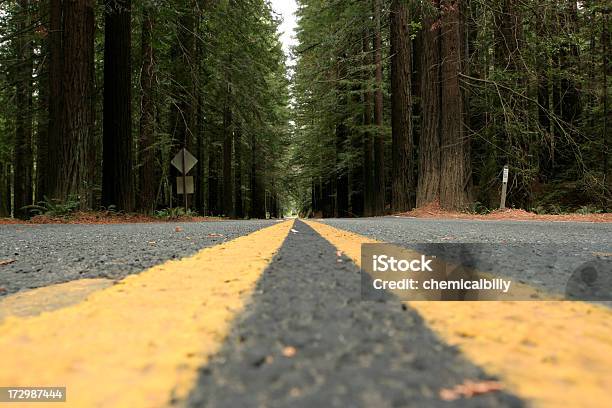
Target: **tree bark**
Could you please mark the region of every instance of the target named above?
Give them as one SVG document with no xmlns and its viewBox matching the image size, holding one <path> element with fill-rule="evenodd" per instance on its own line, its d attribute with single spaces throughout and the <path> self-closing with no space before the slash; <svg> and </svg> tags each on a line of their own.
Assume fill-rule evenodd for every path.
<svg viewBox="0 0 612 408">
<path fill-rule="evenodd" d="M 348 74 L 345 65 L 346 53 L 343 53 L 337 63 L 337 71 L 339 83 L 338 86 L 338 101 L 337 105 L 339 112 L 338 122 L 335 128 L 335 192 L 336 199 L 335 202 L 335 217 L 347 217 L 349 214 L 349 172 L 347 163 L 342 157 L 347 148 L 348 130 L 345 122 L 347 119 L 348 103 L 349 99 L 347 86 L 343 82 Z"/>
<path fill-rule="evenodd" d="M 15 97 L 16 118 L 15 123 L 14 166 L 14 216 L 21 218 L 27 217 L 27 210 L 22 208 L 32 203 L 32 157 L 32 96 L 33 46 L 29 28 L 31 20 L 29 0 L 19 0 L 18 28 L 19 34 L 15 42 L 17 61 L 17 65 Z"/>
<path fill-rule="evenodd" d="M 46 176 L 46 193 L 50 199 L 55 198 L 59 198 L 59 181 L 61 169 L 60 167 L 61 147 L 61 123 L 63 92 L 62 82 L 63 50 L 62 44 L 63 40 L 63 30 L 62 17 L 63 13 L 62 0 L 49 0 L 49 33 L 48 37 L 49 59 L 49 67 L 48 92 L 49 98 L 48 125 L 48 142 Z"/>
<path fill-rule="evenodd" d="M 440 195 L 440 174 L 441 170 L 440 153 L 441 110 L 440 61 L 440 36 L 439 19 L 440 15 L 439 0 L 432 0 L 430 4 L 423 7 L 424 18 L 423 25 L 423 51 L 420 63 L 421 69 L 422 114 L 421 135 L 419 142 L 419 155 L 418 178 L 416 205 L 421 206 L 434 201 L 439 201 Z"/>
<path fill-rule="evenodd" d="M 0 217 L 10 217 L 11 213 L 11 178 L 10 163 L 7 162 L 5 163 L 0 162 Z"/>
<path fill-rule="evenodd" d="M 373 96 L 371 91 L 366 86 L 364 93 L 363 121 L 365 130 L 363 137 L 363 144 L 364 192 L 364 215 L 369 216 L 373 215 L 374 180 L 373 169 L 373 139 L 372 134 L 369 128 L 372 123 L 372 102 Z M 364 34 L 363 45 L 363 50 L 365 58 L 365 65 L 371 64 L 369 34 L 367 30 Z M 366 76 L 365 80 L 369 80 L 369 70 L 366 70 Z"/>
<path fill-rule="evenodd" d="M 234 214 L 236 218 L 240 219 L 244 218 L 244 212 L 242 194 L 242 130 L 240 124 L 237 125 L 234 134 L 234 160 L 235 164 L 234 179 L 234 194 L 235 198 L 234 207 Z"/>
<path fill-rule="evenodd" d="M 38 100 L 37 125 L 36 136 L 36 168 L 35 193 L 34 202 L 39 202 L 44 200 L 44 196 L 48 195 L 48 172 L 49 165 L 48 161 L 49 137 L 48 129 L 49 113 L 49 65 L 47 56 L 49 52 L 48 36 L 39 41 L 41 53 L 44 57 L 39 61 L 37 80 Z M 48 3 L 38 5 L 38 13 L 49 13 Z"/>
<path fill-rule="evenodd" d="M 602 32 L 601 36 L 602 48 L 602 66 L 603 88 L 602 86 L 603 112 L 602 139 L 603 146 L 602 153 L 602 166 L 603 178 L 602 182 L 605 196 L 603 207 L 606 212 L 610 210 L 610 197 L 612 190 L 609 174 L 609 157 L 610 147 L 608 131 L 608 72 L 611 68 L 610 61 L 609 47 L 610 39 L 610 34 L 608 22 L 608 15 L 607 13 L 602 16 Z"/>
<path fill-rule="evenodd" d="M 219 157 L 220 155 L 219 148 L 215 146 L 218 138 L 214 133 L 210 133 L 209 154 L 208 167 L 208 207 L 209 215 L 220 215 L 219 194 Z"/>
<path fill-rule="evenodd" d="M 464 107 L 459 78 L 462 65 L 462 35 L 461 0 L 442 0 L 441 43 L 441 60 L 442 64 L 441 77 L 442 90 L 441 155 L 440 204 L 443 208 L 461 210 L 466 209 L 469 203 L 469 190 L 471 176 L 469 146 L 464 128 Z"/>
<path fill-rule="evenodd" d="M 134 210 L 132 143 L 131 74 L 131 0 L 106 0 L 105 5 L 104 85 L 103 128 L 103 169 L 102 204 L 106 206 L 115 205 L 117 209 L 129 212 Z"/>
<path fill-rule="evenodd" d="M 374 215 L 380 215 L 384 214 L 385 208 L 385 196 L 386 192 L 385 185 L 384 143 L 383 122 L 383 99 L 382 88 L 383 84 L 382 59 L 382 43 L 381 20 L 381 0 L 374 0 L 374 21 L 375 25 L 374 42 L 375 79 L 376 86 L 374 102 L 374 123 L 377 128 L 374 143 Z"/>
<path fill-rule="evenodd" d="M 78 198 L 81 209 L 90 208 L 93 203 L 93 175 L 92 167 L 96 165 L 91 160 L 91 153 L 93 142 L 93 84 L 94 62 L 94 4 L 92 0 L 64 1 L 63 20 L 63 38 L 62 42 L 63 60 L 70 62 L 63 64 L 61 80 L 63 100 L 62 100 L 60 157 L 59 158 L 60 172 L 55 195 L 63 201 L 72 196 Z"/>
<path fill-rule="evenodd" d="M 228 81 L 227 87 L 227 91 L 223 115 L 223 212 L 226 217 L 234 217 L 233 196 L 232 159 L 232 141 L 233 137 L 232 116 L 232 110 L 230 103 L 231 88 Z"/>
<path fill-rule="evenodd" d="M 392 209 L 396 212 L 408 211 L 413 205 L 411 196 L 414 192 L 413 165 L 412 100 L 412 86 L 411 82 L 412 68 L 412 51 L 409 25 L 410 19 L 407 5 L 400 0 L 393 0 L 391 4 L 390 24 L 391 30 L 391 66 L 392 118 Z"/>
<path fill-rule="evenodd" d="M 146 213 L 151 213 L 155 210 L 156 196 L 155 157 L 155 105 L 154 90 L 156 61 L 155 54 L 152 44 L 153 36 L 152 30 L 155 22 L 152 9 L 144 6 L 141 35 L 141 71 L 140 75 L 141 101 L 140 105 L 141 111 L 139 129 L 139 155 L 141 164 L 139 172 L 139 208 Z"/>
<path fill-rule="evenodd" d="M 266 218 L 265 197 L 265 189 L 262 183 L 261 164 L 261 157 L 258 155 L 260 150 L 255 135 L 251 134 L 251 163 L 250 186 L 251 197 L 250 215 L 249 213 L 250 218 L 264 219 Z"/>
</svg>

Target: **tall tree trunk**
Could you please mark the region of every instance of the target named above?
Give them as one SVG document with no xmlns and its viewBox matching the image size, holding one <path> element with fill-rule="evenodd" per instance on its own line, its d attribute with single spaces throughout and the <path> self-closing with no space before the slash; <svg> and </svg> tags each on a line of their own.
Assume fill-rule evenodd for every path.
<svg viewBox="0 0 612 408">
<path fill-rule="evenodd" d="M 232 108 L 230 105 L 231 88 L 228 80 L 227 87 L 227 91 L 224 108 L 223 117 L 223 212 L 226 217 L 234 217 L 233 198 L 232 160 L 232 141 L 233 137 L 232 116 Z"/>
<path fill-rule="evenodd" d="M 278 218 L 278 201 L 276 192 L 275 187 L 275 183 L 273 179 L 270 183 L 270 192 L 268 202 L 269 200 L 269 204 L 267 208 L 269 209 L 269 215 L 271 219 L 274 218 Z"/>
<path fill-rule="evenodd" d="M 602 48 L 602 69 L 603 85 L 602 89 L 603 95 L 603 115 L 602 138 L 603 147 L 602 152 L 603 157 L 602 164 L 603 179 L 602 181 L 605 197 L 603 207 L 606 212 L 610 209 L 610 196 L 612 193 L 611 182 L 611 177 L 609 177 L 609 161 L 610 145 L 608 131 L 608 72 L 612 67 L 610 63 L 609 44 L 610 46 L 610 34 L 608 22 L 608 15 L 607 13 L 602 16 L 602 32 L 601 36 Z"/>
<path fill-rule="evenodd" d="M 265 196 L 265 190 L 261 178 L 262 177 L 261 170 L 261 158 L 259 155 L 259 150 L 258 142 L 254 134 L 251 134 L 251 167 L 250 182 L 251 202 L 249 218 L 266 219 Z"/>
<path fill-rule="evenodd" d="M 353 130 L 349 137 L 351 145 L 352 151 L 355 152 L 360 160 L 352 160 L 350 164 L 350 210 L 352 216 L 364 216 L 364 184 L 363 180 L 364 176 L 363 159 L 363 134 L 357 131 Z M 362 106 L 362 96 L 360 95 L 359 86 L 357 85 L 353 87 L 353 91 L 351 111 L 355 111 L 356 107 Z M 363 125 L 363 115 L 359 114 L 353 118 L 354 127 L 358 128 Z"/>
<path fill-rule="evenodd" d="M 104 85 L 103 128 L 103 169 L 102 204 L 106 206 L 115 205 L 118 209 L 129 212 L 134 209 L 133 173 L 132 144 L 131 73 L 131 0 L 105 0 Z"/>
<path fill-rule="evenodd" d="M 412 100 L 412 86 L 411 82 L 412 68 L 412 57 L 411 40 L 409 28 L 410 18 L 407 5 L 400 0 L 393 0 L 391 6 L 390 22 L 391 30 L 391 77 L 392 107 L 392 209 L 396 212 L 408 211 L 413 205 L 411 196 L 414 192 L 413 165 Z"/>
<path fill-rule="evenodd" d="M 37 119 L 36 142 L 36 168 L 35 195 L 34 202 L 41 202 L 48 193 L 49 164 L 48 163 L 49 135 L 48 131 L 49 111 L 49 63 L 46 57 L 49 52 L 48 36 L 39 41 L 41 53 L 44 57 L 39 61 L 37 86 L 38 94 L 38 106 Z M 49 13 L 49 4 L 45 3 L 38 6 L 38 13 Z"/>
<path fill-rule="evenodd" d="M 373 215 L 374 201 L 373 149 L 374 151 L 372 134 L 369 128 L 372 123 L 372 102 L 373 96 L 371 90 L 367 88 L 364 91 L 363 121 L 365 130 L 363 137 L 363 157 L 364 179 L 364 215 L 369 216 Z M 371 61 L 370 50 L 369 31 L 364 32 L 363 47 L 363 51 L 365 58 L 365 65 L 370 65 Z M 369 80 L 369 70 L 366 70 L 366 80 Z"/>
<path fill-rule="evenodd" d="M 14 170 L 14 215 L 21 218 L 28 216 L 26 211 L 23 207 L 32 204 L 32 117 L 32 95 L 33 47 L 30 29 L 31 20 L 29 0 L 19 0 L 18 28 L 19 34 L 15 41 L 17 62 L 15 105 L 17 117 L 15 123 Z"/>
<path fill-rule="evenodd" d="M 235 164 L 234 179 L 234 194 L 235 198 L 234 207 L 234 214 L 236 218 L 240 219 L 244 218 L 244 213 L 242 193 L 242 130 L 240 122 L 236 127 L 234 134 L 234 160 Z"/>
<path fill-rule="evenodd" d="M 374 0 L 374 21 L 375 25 L 374 42 L 374 50 L 375 78 L 376 86 L 374 102 L 374 123 L 377 128 L 374 143 L 374 215 L 382 215 L 385 210 L 385 193 L 386 195 L 385 180 L 384 147 L 383 118 L 383 99 L 382 88 L 383 84 L 382 61 L 382 42 L 381 19 L 381 0 Z"/>
<path fill-rule="evenodd" d="M 197 152 L 196 156 L 198 160 L 196 167 L 196 191 L 195 202 L 197 210 L 200 214 L 207 214 L 208 210 L 206 196 L 208 188 L 205 170 L 207 167 L 209 153 L 205 147 L 204 114 L 204 102 L 202 92 L 198 92 L 197 101 L 197 133 L 196 137 L 197 141 Z"/>
<path fill-rule="evenodd" d="M 216 132 L 209 132 L 209 143 L 208 177 L 208 210 L 210 215 L 220 215 L 219 194 L 219 165 L 221 153 L 219 148 L 217 145 L 219 141 Z"/>
<path fill-rule="evenodd" d="M 146 213 L 151 213 L 155 210 L 157 184 L 155 174 L 155 101 L 154 94 L 155 72 L 155 54 L 152 44 L 153 36 L 152 32 L 154 23 L 153 11 L 150 7 L 144 6 L 141 35 L 141 71 L 140 76 L 141 98 L 140 106 L 141 110 L 139 132 L 139 155 L 141 163 L 139 174 L 139 189 L 138 193 L 139 201 L 138 207 Z"/>
<path fill-rule="evenodd" d="M 94 133 L 93 128 L 94 119 L 93 110 L 94 32 L 94 0 L 76 0 L 63 2 L 63 60 L 70 63 L 63 64 L 61 84 L 63 93 L 61 123 L 61 142 L 59 164 L 61 168 L 55 195 L 64 201 L 70 196 L 78 197 L 81 208 L 90 208 L 93 202 L 93 187 L 92 168 L 96 164 L 91 162 L 91 154 Z"/>
<path fill-rule="evenodd" d="M 62 45 L 63 39 L 63 13 L 62 0 L 49 0 L 49 33 L 48 37 L 49 59 L 49 76 L 48 83 L 49 89 L 48 93 L 49 97 L 48 126 L 48 142 L 46 176 L 46 194 L 51 198 L 59 198 L 59 179 L 61 175 L 60 159 L 61 155 L 61 122 L 63 94 L 62 89 L 63 49 Z"/>
<path fill-rule="evenodd" d="M 335 129 L 335 172 L 335 194 L 336 198 L 335 203 L 335 217 L 347 217 L 349 214 L 349 176 L 347 162 L 343 159 L 343 155 L 347 148 L 348 132 L 347 126 L 345 122 L 347 119 L 348 103 L 349 99 L 347 86 L 344 83 L 347 75 L 346 66 L 346 52 L 337 61 L 338 89 L 338 102 L 337 106 L 339 113 L 339 117 Z"/>
<path fill-rule="evenodd" d="M 442 0 L 441 43 L 441 56 L 442 66 L 441 75 L 442 95 L 441 152 L 440 204 L 443 208 L 452 209 L 466 209 L 469 203 L 469 190 L 471 176 L 469 146 L 464 128 L 464 107 L 459 78 L 462 65 L 462 35 L 461 0 Z"/>
<path fill-rule="evenodd" d="M 0 162 L 0 217 L 9 217 L 11 214 L 11 178 L 10 163 L 6 163 Z"/>
<path fill-rule="evenodd" d="M 48 124 L 47 126 L 48 117 L 47 113 L 49 104 L 47 76 L 43 74 L 43 78 L 39 78 L 38 87 L 39 96 L 38 101 L 36 148 L 36 190 L 35 201 L 37 202 L 42 201 L 47 194 L 48 172 Z"/>
<path fill-rule="evenodd" d="M 419 142 L 419 155 L 418 178 L 416 205 L 421 206 L 434 201 L 439 201 L 440 195 L 441 159 L 440 161 L 441 141 L 440 133 L 441 127 L 440 47 L 439 8 L 439 0 L 432 0 L 430 4 L 423 7 L 424 18 L 423 27 L 423 51 L 421 61 L 421 76 L 422 108 L 421 135 Z"/>
</svg>

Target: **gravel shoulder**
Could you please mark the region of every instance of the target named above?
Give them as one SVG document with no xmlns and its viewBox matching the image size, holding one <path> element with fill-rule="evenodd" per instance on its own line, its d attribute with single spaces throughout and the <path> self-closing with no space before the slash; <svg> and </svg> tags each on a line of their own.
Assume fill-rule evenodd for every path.
<svg viewBox="0 0 612 408">
<path fill-rule="evenodd" d="M 15 261 L 0 266 L 0 296 L 26 289 L 35 288 L 82 278 L 97 278 L 120 279 L 130 274 L 137 273 L 161 262 L 190 255 L 202 248 L 218 244 L 274 224 L 272 220 L 250 220 L 246 221 L 227 221 L 211 222 L 118 224 L 106 225 L 26 225 L 22 224 L 0 225 L 0 260 Z"/>
</svg>

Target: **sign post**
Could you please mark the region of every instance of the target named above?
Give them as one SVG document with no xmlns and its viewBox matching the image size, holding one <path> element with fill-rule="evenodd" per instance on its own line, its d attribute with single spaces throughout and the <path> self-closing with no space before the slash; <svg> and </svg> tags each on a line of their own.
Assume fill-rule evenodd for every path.
<svg viewBox="0 0 612 408">
<path fill-rule="evenodd" d="M 193 155 L 184 148 L 183 147 L 175 156 L 172 160 L 171 163 L 183 176 L 177 179 L 177 194 L 184 194 L 184 200 L 185 214 L 188 210 L 188 199 L 187 194 L 194 194 L 194 188 L 193 177 L 188 177 L 187 174 L 195 165 L 198 161 Z"/>
<path fill-rule="evenodd" d="M 505 209 L 506 198 L 507 192 L 507 188 L 509 172 L 509 166 L 506 164 L 503 169 L 503 179 L 501 197 L 500 209 Z"/>
</svg>

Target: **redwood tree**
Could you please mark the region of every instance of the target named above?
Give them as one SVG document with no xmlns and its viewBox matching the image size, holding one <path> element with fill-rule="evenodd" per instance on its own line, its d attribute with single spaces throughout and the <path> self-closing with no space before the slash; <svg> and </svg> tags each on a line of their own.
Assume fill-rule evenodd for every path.
<svg viewBox="0 0 612 408">
<path fill-rule="evenodd" d="M 374 56 L 376 89 L 374 95 L 374 125 L 377 127 L 374 142 L 374 215 L 383 215 L 385 208 L 385 175 L 384 152 L 383 113 L 383 95 L 382 91 L 383 83 L 382 50 L 381 9 L 381 0 L 374 0 Z"/>
<path fill-rule="evenodd" d="M 440 132 L 441 126 L 440 64 L 440 30 L 438 22 L 440 9 L 439 0 L 433 0 L 423 7 L 424 20 L 423 18 L 422 52 L 420 64 L 421 76 L 421 97 L 422 115 L 419 149 L 418 185 L 417 190 L 416 205 L 421 206 L 427 203 L 439 200 L 440 188 Z"/>
<path fill-rule="evenodd" d="M 464 127 L 464 107 L 459 75 L 461 71 L 462 61 L 462 36 L 463 22 L 461 16 L 461 0 L 442 0 L 441 39 L 441 109 L 442 113 L 441 124 L 441 166 L 440 189 L 440 205 L 445 208 L 452 209 L 465 209 L 469 202 L 469 192 L 471 175 L 470 164 L 469 144 Z"/>
<path fill-rule="evenodd" d="M 413 152 L 412 113 L 412 86 L 411 82 L 412 54 L 410 32 L 409 28 L 410 18 L 407 5 L 402 0 L 393 0 L 391 4 L 390 24 L 391 38 L 391 61 L 392 147 L 392 209 L 396 212 L 408 211 L 413 205 L 411 197 L 414 193 L 413 162 L 412 156 Z"/>
<path fill-rule="evenodd" d="M 132 149 L 131 68 L 131 0 L 106 0 L 105 5 L 104 87 L 103 126 L 103 169 L 102 204 L 106 206 L 115 205 L 118 209 L 131 212 L 134 208 Z"/>
<path fill-rule="evenodd" d="M 155 189 L 156 189 L 154 137 L 155 121 L 155 101 L 153 93 L 155 79 L 155 55 L 152 43 L 152 32 L 154 24 L 153 10 L 149 7 L 144 6 L 141 35 L 141 58 L 142 62 L 140 75 L 141 103 L 139 149 L 140 165 L 138 194 L 139 200 L 139 208 L 146 213 L 153 212 L 156 200 Z"/>
<path fill-rule="evenodd" d="M 14 212 L 16 216 L 27 216 L 23 207 L 32 204 L 32 77 L 33 65 L 32 61 L 33 49 L 32 39 L 25 34 L 26 28 L 30 23 L 29 0 L 19 0 L 20 15 L 16 16 L 19 20 L 17 26 L 21 33 L 16 37 L 15 45 L 17 58 L 16 73 L 15 105 L 16 109 L 14 158 Z"/>
<path fill-rule="evenodd" d="M 61 114 L 59 120 L 60 133 L 59 144 L 59 171 L 54 196 L 62 200 L 72 197 L 78 198 L 81 208 L 91 207 L 93 202 L 93 168 L 96 162 L 92 161 L 94 125 L 93 103 L 94 45 L 94 0 L 63 1 L 62 66 L 60 81 L 62 92 Z"/>
</svg>

